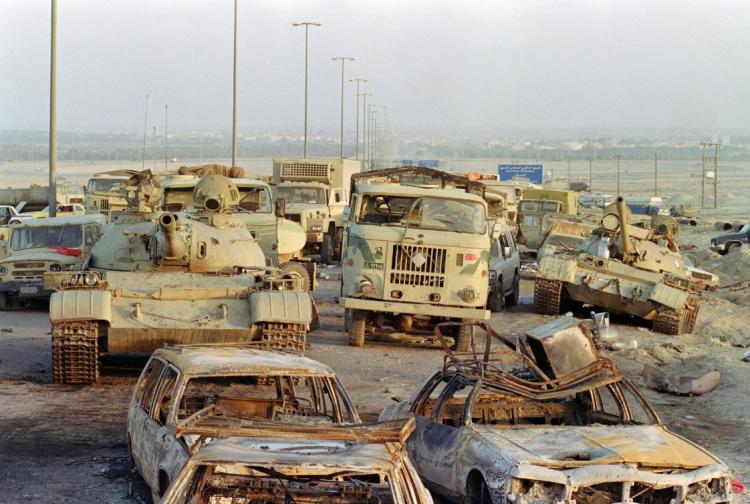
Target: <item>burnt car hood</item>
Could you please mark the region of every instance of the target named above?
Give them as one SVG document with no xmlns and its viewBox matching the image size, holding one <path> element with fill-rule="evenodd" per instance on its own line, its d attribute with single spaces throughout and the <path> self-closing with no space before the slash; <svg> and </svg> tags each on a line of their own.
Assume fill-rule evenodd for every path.
<svg viewBox="0 0 750 504">
<path fill-rule="evenodd" d="M 568 468 L 607 464 L 635 464 L 641 467 L 667 467 L 691 469 L 721 462 L 704 450 L 658 425 L 642 426 L 530 427 L 510 428 L 476 425 L 474 432 L 517 463 L 531 464 L 557 468 Z"/>
</svg>

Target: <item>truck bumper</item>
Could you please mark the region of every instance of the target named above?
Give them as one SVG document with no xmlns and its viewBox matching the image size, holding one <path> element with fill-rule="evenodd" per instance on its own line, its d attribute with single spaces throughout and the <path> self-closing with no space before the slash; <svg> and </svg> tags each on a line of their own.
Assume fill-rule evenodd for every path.
<svg viewBox="0 0 750 504">
<path fill-rule="evenodd" d="M 44 289 L 43 282 L 17 282 L 12 282 L 0 283 L 0 292 L 4 292 L 13 295 L 24 298 L 46 298 L 50 296 L 51 292 Z"/>
<path fill-rule="evenodd" d="M 408 314 L 477 320 L 490 320 L 490 311 L 484 309 L 474 308 L 466 308 L 416 303 L 396 302 L 344 297 L 339 299 L 339 304 L 345 308 L 350 309 L 358 309 L 377 312 L 403 313 Z"/>
</svg>

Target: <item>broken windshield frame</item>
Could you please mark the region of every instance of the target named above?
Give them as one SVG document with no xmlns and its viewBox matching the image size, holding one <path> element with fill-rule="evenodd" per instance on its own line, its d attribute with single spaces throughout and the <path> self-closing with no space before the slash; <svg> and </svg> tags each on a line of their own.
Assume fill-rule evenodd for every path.
<svg viewBox="0 0 750 504">
<path fill-rule="evenodd" d="M 355 220 L 358 224 L 371 224 L 435 230 L 441 231 L 476 234 L 485 234 L 487 230 L 486 213 L 485 208 L 481 203 L 460 199 L 429 197 L 417 197 L 397 195 L 365 195 L 360 206 L 360 210 Z"/>
<path fill-rule="evenodd" d="M 293 186 L 279 186 L 277 189 L 277 199 L 283 199 L 287 205 L 292 204 L 316 204 L 323 205 L 327 204 L 325 191 L 323 188 L 315 187 Z"/>
<path fill-rule="evenodd" d="M 38 248 L 51 248 L 55 247 L 78 248 L 82 247 L 83 237 L 83 226 L 63 224 L 55 226 L 25 226 L 14 228 L 11 235 L 10 249 L 14 251 L 24 250 Z"/>
</svg>

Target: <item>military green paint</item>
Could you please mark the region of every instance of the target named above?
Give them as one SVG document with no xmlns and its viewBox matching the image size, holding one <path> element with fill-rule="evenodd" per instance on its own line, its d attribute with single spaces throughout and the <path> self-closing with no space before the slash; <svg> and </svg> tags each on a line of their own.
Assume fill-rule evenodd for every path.
<svg viewBox="0 0 750 504">
<path fill-rule="evenodd" d="M 480 264 L 483 263 L 488 264 L 489 260 L 489 250 L 483 250 L 480 255 L 479 259 L 475 261 L 471 264 L 469 264 L 462 268 L 458 275 L 474 275 Z"/>
</svg>

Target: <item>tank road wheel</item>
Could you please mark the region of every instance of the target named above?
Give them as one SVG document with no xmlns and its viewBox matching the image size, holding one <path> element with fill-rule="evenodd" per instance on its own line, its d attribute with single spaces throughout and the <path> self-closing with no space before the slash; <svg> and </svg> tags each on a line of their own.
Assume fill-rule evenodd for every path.
<svg viewBox="0 0 750 504">
<path fill-rule="evenodd" d="M 349 346 L 362 347 L 365 341 L 366 324 L 367 318 L 367 311 L 356 309 L 351 309 L 351 319 L 349 325 Z"/>
<path fill-rule="evenodd" d="M 455 335 L 455 342 L 452 350 L 459 352 L 469 352 L 474 327 L 468 320 L 464 320 L 462 325 L 458 326 Z"/>
<path fill-rule="evenodd" d="M 78 321 L 76 322 L 60 322 L 52 324 L 52 360 L 53 382 L 60 384 L 92 384 L 98 382 L 100 374 L 100 365 L 98 351 L 98 323 L 94 321 Z"/>
<path fill-rule="evenodd" d="M 323 240 L 321 244 L 321 262 L 325 264 L 334 264 L 335 246 L 335 242 L 334 237 L 331 233 L 327 232 L 323 236 Z"/>
<path fill-rule="evenodd" d="M 505 297 L 504 301 L 506 306 L 517 306 L 519 302 L 520 292 L 520 275 L 516 274 L 513 281 L 513 292 Z"/>
<path fill-rule="evenodd" d="M 279 265 L 282 278 L 289 279 L 295 279 L 302 278 L 303 291 L 309 291 L 311 286 L 311 279 L 309 274 L 304 265 L 298 262 L 286 262 Z"/>
<path fill-rule="evenodd" d="M 535 282 L 534 291 L 534 312 L 546 315 L 559 315 L 560 311 L 562 294 L 562 281 L 543 279 L 537 278 Z"/>
</svg>

